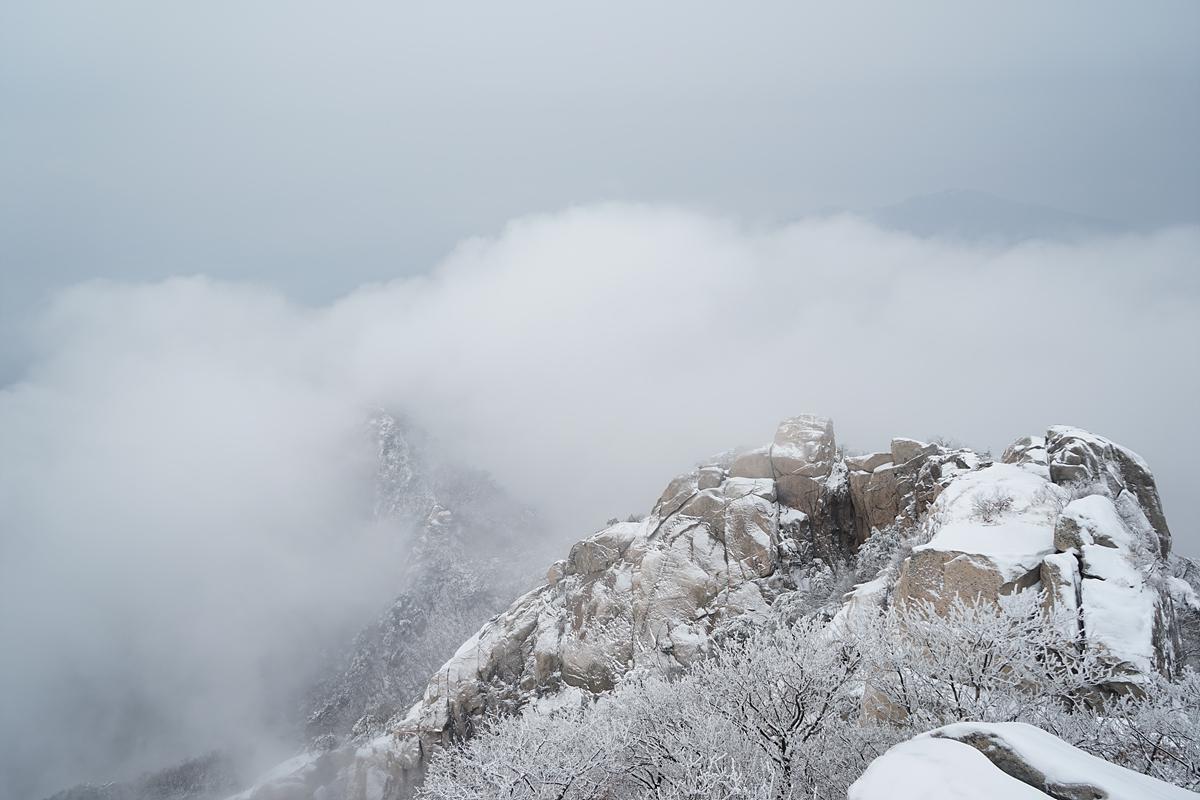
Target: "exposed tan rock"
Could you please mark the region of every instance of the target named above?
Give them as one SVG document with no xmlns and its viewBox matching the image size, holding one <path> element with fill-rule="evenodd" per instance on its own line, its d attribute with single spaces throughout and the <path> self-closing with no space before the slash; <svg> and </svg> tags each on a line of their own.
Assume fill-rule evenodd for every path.
<svg viewBox="0 0 1200 800">
<path fill-rule="evenodd" d="M 1047 465 L 1046 438 L 1041 436 L 1021 437 L 1008 446 L 1000 459 L 1001 463 L 1019 465 L 1034 464 Z"/>
<path fill-rule="evenodd" d="M 565 574 L 589 574 L 602 571 L 617 561 L 632 542 L 635 536 L 628 526 L 617 525 L 608 528 L 580 542 L 573 546 L 568 557 Z"/>
<path fill-rule="evenodd" d="M 779 477 L 776 481 L 780 502 L 792 508 L 799 510 L 811 517 L 819 517 L 821 513 L 822 494 L 825 487 L 824 482 L 804 475 L 785 475 Z"/>
<path fill-rule="evenodd" d="M 992 558 L 986 555 L 951 551 L 925 550 L 916 552 L 906 561 L 896 588 L 896 600 L 901 603 L 929 600 L 940 613 L 944 613 L 957 596 L 968 602 L 988 601 L 995 602 L 1000 597 L 1038 584 L 1041 572 L 1040 558 L 1030 569 L 1004 569 Z"/>
<path fill-rule="evenodd" d="M 939 451 L 938 445 L 905 438 L 897 438 L 892 440 L 891 445 L 892 462 L 898 466 L 921 457 L 931 455 Z"/>
<path fill-rule="evenodd" d="M 858 471 L 871 472 L 884 465 L 892 463 L 892 455 L 889 451 L 885 453 L 875 453 L 858 456 L 846 457 L 845 462 L 848 468 L 853 471 Z"/>
<path fill-rule="evenodd" d="M 546 574 L 546 579 L 551 586 L 553 586 L 566 575 L 567 562 L 564 558 L 554 562 L 548 570 Z"/>
<path fill-rule="evenodd" d="M 873 472 L 851 472 L 849 476 L 850 488 L 861 541 L 873 530 L 881 530 L 896 522 L 911 499 L 912 480 L 908 474 L 893 468 L 883 468 Z"/>
<path fill-rule="evenodd" d="M 860 546 L 872 532 L 896 524 L 906 528 L 915 526 L 942 491 L 954 478 L 987 463 L 968 450 L 950 451 L 933 444 L 925 444 L 911 439 L 896 439 L 892 441 L 894 463 L 879 463 L 871 472 L 851 471 L 847 480 L 854 517 L 854 547 Z"/>
<path fill-rule="evenodd" d="M 700 490 L 710 489 L 719 487 L 725 479 L 725 471 L 718 466 L 706 466 L 699 469 L 698 488 Z"/>
<path fill-rule="evenodd" d="M 652 515 L 661 518 L 665 518 L 676 512 L 684 503 L 699 491 L 699 473 L 693 472 L 678 476 L 670 482 L 652 511 Z"/>
<path fill-rule="evenodd" d="M 823 478 L 831 472 L 836 455 L 836 448 L 832 420 L 819 415 L 805 414 L 784 420 L 779 426 L 770 450 L 770 455 L 775 477 L 789 475 L 801 475 L 811 478 Z"/>
<path fill-rule="evenodd" d="M 735 457 L 728 471 L 729 478 L 737 478 L 765 479 L 776 477 L 772 464 L 769 446 L 757 448 L 742 453 Z"/>
</svg>

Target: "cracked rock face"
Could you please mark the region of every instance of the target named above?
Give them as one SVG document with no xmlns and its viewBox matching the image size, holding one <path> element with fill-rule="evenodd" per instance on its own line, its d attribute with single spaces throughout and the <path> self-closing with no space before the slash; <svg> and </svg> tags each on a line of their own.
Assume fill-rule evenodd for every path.
<svg viewBox="0 0 1200 800">
<path fill-rule="evenodd" d="M 955 477 L 989 463 L 967 449 L 953 450 L 908 439 L 893 439 L 889 451 L 845 459 L 854 519 L 854 546 L 859 546 L 874 532 L 891 526 L 914 527 L 930 506 Z"/>
<path fill-rule="evenodd" d="M 941 611 L 955 598 L 995 600 L 999 596 L 1029 589 L 1046 589 L 1048 603 L 1069 609 L 1077 616 L 1079 632 L 1085 643 L 1135 674 L 1176 669 L 1181 658 L 1176 601 L 1163 576 L 1168 567 L 1166 553 L 1170 539 L 1152 475 L 1142 458 L 1109 440 L 1075 428 L 1052 426 L 1046 438 L 1026 437 L 1009 446 L 1003 462 L 963 474 L 953 481 L 930 507 L 922 526 L 927 544 L 917 547 L 905 564 L 895 592 L 897 602 L 929 600 Z"/>
<path fill-rule="evenodd" d="M 676 672 L 701 657 L 714 630 L 734 618 L 764 613 L 774 599 L 794 586 L 788 571 L 814 549 L 815 532 L 835 528 L 841 515 L 853 520 L 844 488 L 844 468 L 836 460 L 832 423 L 826 418 L 806 414 L 783 422 L 771 446 L 740 455 L 725 470 L 715 463 L 672 480 L 645 521 L 615 524 L 575 545 L 566 559 L 550 567 L 548 585 L 529 593 L 470 638 L 431 681 L 423 699 L 395 731 L 397 765 L 405 772 L 398 782 L 409 783 L 428 753 L 470 733 L 481 714 L 510 709 L 563 690 L 604 691 L 634 667 Z M 779 492 L 780 478 L 804 478 L 812 487 L 802 500 L 812 515 L 787 504 Z M 852 551 L 827 554 L 846 561 Z"/>
<path fill-rule="evenodd" d="M 1104 438 L 1080 429 L 1067 426 L 1052 426 L 1047 433 L 1046 447 L 1050 480 L 1059 486 L 1073 485 L 1091 488 L 1093 494 L 1103 492 L 1115 498 L 1126 492 L 1133 497 L 1157 539 L 1153 547 L 1161 557 L 1166 558 L 1170 553 L 1171 538 L 1152 474 L 1146 462 L 1135 453 Z"/>
</svg>

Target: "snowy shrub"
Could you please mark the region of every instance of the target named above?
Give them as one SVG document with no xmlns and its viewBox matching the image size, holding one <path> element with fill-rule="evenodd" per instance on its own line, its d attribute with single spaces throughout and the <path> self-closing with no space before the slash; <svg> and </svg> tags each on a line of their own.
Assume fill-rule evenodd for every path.
<svg viewBox="0 0 1200 800">
<path fill-rule="evenodd" d="M 984 523 L 990 524 L 996 521 L 1011 509 L 1014 503 L 1014 497 L 1002 487 L 996 486 L 990 490 L 977 493 L 972 499 L 972 510 Z"/>
<path fill-rule="evenodd" d="M 1095 687 L 1129 679 L 1114 665 L 1058 633 L 1075 627 L 1068 611 L 1045 612 L 1039 594 L 1027 592 L 1001 598 L 1001 603 L 967 603 L 958 597 L 943 614 L 928 602 L 891 607 L 886 614 L 852 632 L 868 666 L 864 673 L 871 717 L 910 731 L 910 735 L 958 721 L 1000 722 L 1021 721 L 1037 725 L 1042 714 L 1081 710 L 1098 701 Z"/>
<path fill-rule="evenodd" d="M 673 684 L 662 677 L 631 678 L 622 688 L 587 708 L 547 715 L 531 712 L 503 720 L 496 720 L 479 736 L 433 760 L 419 797 L 443 800 L 504 798 L 572 800 L 645 797 L 702 800 L 767 800 L 778 796 L 769 763 L 742 740 L 724 718 L 703 713 L 691 678 Z"/>
<path fill-rule="evenodd" d="M 1040 721 L 1041 727 L 1079 748 L 1111 762 L 1194 791 L 1200 791 L 1200 675 L 1188 668 L 1177 681 L 1170 681 L 1158 674 L 1151 676 L 1139 692 L 1107 697 L 1098 713 L 1048 714 Z"/>
</svg>

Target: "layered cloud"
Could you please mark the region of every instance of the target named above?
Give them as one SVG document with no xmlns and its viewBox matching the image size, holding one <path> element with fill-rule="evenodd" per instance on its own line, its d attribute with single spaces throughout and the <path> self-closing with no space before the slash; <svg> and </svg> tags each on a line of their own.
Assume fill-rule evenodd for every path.
<svg viewBox="0 0 1200 800">
<path fill-rule="evenodd" d="M 669 206 L 599 205 L 515 220 L 496 238 L 465 241 L 429 275 L 363 287 L 325 308 L 303 308 L 264 288 L 194 277 L 144 284 L 83 283 L 63 293 L 34 336 L 40 352 L 26 378 L 0 393 L 3 487 L 0 551 L 5 774 L 27 779 L 34 764 L 50 790 L 66 781 L 105 778 L 259 736 L 312 666 L 303 648 L 365 614 L 396 587 L 401 564 L 376 556 L 395 534 L 369 520 L 372 468 L 362 424 L 373 407 L 401 410 L 552 520 L 568 544 L 612 517 L 646 512 L 668 479 L 714 451 L 769 440 L 780 417 L 809 410 L 833 416 L 840 442 L 860 450 L 885 449 L 891 436 L 947 435 L 992 450 L 1058 422 L 1091 428 L 1140 452 L 1156 471 L 1179 551 L 1200 554 L 1200 504 L 1190 492 L 1192 453 L 1200 448 L 1195 364 L 1200 360 L 1200 230 L 1189 228 L 1067 244 L 969 245 L 884 232 L 850 216 L 759 229 Z"/>
</svg>

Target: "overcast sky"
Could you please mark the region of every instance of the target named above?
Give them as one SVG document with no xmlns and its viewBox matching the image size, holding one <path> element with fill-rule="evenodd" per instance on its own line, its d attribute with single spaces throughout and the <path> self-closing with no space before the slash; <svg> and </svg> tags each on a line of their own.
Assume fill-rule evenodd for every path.
<svg viewBox="0 0 1200 800">
<path fill-rule="evenodd" d="M 494 234 L 511 217 L 602 199 L 682 203 L 754 220 L 789 219 L 829 204 L 863 209 L 949 188 L 969 188 L 1141 226 L 1200 221 L 1199 8 L 1193 3 L 503 3 L 270 3 L 217 1 L 200 3 L 5 3 L 0 10 L 0 215 L 5 317 L 17 316 L 47 288 L 98 276 L 139 279 L 195 274 L 268 283 L 302 302 L 328 303 L 363 282 L 425 272 L 465 236 Z M 9 376 L 21 361 L 9 340 L 4 353 Z"/>
<path fill-rule="evenodd" d="M 3 797 L 50 793 L 69 780 L 105 780 L 259 734 L 264 665 L 388 595 L 399 567 L 366 557 L 385 535 L 368 519 L 370 466 L 360 427 L 373 406 L 404 411 L 551 519 L 566 543 L 590 534 L 609 517 L 646 512 L 670 478 L 713 451 L 769 441 L 780 418 L 805 411 L 831 415 L 840 441 L 858 450 L 886 449 L 891 436 L 951 436 L 992 451 L 1059 422 L 1085 427 L 1137 450 L 1155 470 L 1178 551 L 1200 557 L 1200 508 L 1193 463 L 1200 432 L 1200 5 L 1193 3 L 764 3 L 544 4 L 36 3 L 0 5 L 0 606 Z M 886 232 L 850 216 L 797 218 L 828 205 L 864 210 L 957 186 L 1116 221 L 1133 232 L 1070 242 L 970 243 Z M 131 708 L 149 719 L 141 741 L 105 742 Z"/>
</svg>

